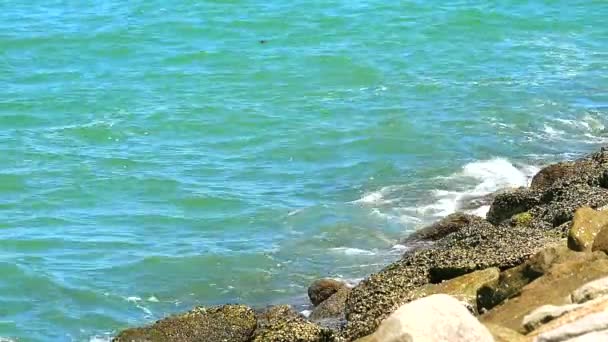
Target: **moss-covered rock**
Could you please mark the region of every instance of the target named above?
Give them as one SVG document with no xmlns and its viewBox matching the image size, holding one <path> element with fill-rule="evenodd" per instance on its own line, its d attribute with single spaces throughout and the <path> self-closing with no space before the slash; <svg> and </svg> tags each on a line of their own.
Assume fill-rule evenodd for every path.
<svg viewBox="0 0 608 342">
<path fill-rule="evenodd" d="M 287 305 L 272 306 L 258 315 L 258 326 L 253 339 L 254 342 L 330 342 L 334 341 L 333 333 L 330 329 L 325 329 L 307 320 Z"/>
<path fill-rule="evenodd" d="M 159 321 L 148 327 L 127 329 L 118 334 L 112 341 L 116 342 L 208 342 L 241 341 L 245 342 L 250 340 L 256 328 L 256 318 L 253 310 L 248 307 L 240 305 L 226 305 L 218 307 L 202 308 L 196 308 L 186 313 L 172 316 Z"/>
<path fill-rule="evenodd" d="M 515 225 L 527 226 L 531 225 L 533 221 L 533 217 L 531 213 L 529 212 L 523 212 L 525 213 L 520 213 L 513 216 L 512 219 L 512 223 Z"/>
<path fill-rule="evenodd" d="M 576 210 L 574 217 L 568 236 L 568 247 L 577 251 L 584 251 L 591 250 L 597 234 L 603 229 L 608 227 L 608 211 L 597 211 L 588 207 L 584 207 Z"/>
<path fill-rule="evenodd" d="M 522 187 L 503 193 L 497 195 L 490 208 L 487 215 L 487 220 L 494 224 L 498 224 L 506 220 L 510 219 L 513 215 L 528 211 L 530 209 L 535 206 L 540 204 L 540 193 Z"/>
</svg>

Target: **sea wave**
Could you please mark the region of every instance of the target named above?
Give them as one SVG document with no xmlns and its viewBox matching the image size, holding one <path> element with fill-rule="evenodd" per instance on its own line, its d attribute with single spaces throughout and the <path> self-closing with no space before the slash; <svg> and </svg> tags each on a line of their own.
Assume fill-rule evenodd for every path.
<svg viewBox="0 0 608 342">
<path fill-rule="evenodd" d="M 435 182 L 446 185 L 440 188 L 436 188 L 429 191 L 429 196 L 422 196 L 428 198 L 412 205 L 399 206 L 403 204 L 398 197 L 405 192 L 405 186 L 391 185 L 372 192 L 367 193 L 353 203 L 369 207 L 372 214 L 395 219 L 415 225 L 420 225 L 461 210 L 480 216 L 485 216 L 489 208 L 489 200 L 487 196 L 501 189 L 528 186 L 532 178 L 540 169 L 539 165 L 521 164 L 516 164 L 505 158 L 498 157 L 490 159 L 471 162 L 465 165 L 458 171 L 448 176 L 442 176 L 436 177 Z M 397 203 L 396 207 L 391 207 L 391 203 Z"/>
</svg>

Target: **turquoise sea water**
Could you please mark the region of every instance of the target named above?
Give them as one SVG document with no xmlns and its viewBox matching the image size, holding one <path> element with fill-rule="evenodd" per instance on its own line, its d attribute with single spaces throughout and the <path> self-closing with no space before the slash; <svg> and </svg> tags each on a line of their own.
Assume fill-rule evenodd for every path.
<svg viewBox="0 0 608 342">
<path fill-rule="evenodd" d="M 356 281 L 400 255 L 399 239 L 425 223 L 458 209 L 468 199 L 505 186 L 525 185 L 540 165 L 593 150 L 608 140 L 608 1 L 595 1 L 266 1 L 25 1 L 0 1 L 0 337 L 24 341 L 106 341 L 115 331 L 200 305 L 235 302 L 257 305 L 281 302 L 301 303 L 309 282 L 323 275 Z"/>
</svg>

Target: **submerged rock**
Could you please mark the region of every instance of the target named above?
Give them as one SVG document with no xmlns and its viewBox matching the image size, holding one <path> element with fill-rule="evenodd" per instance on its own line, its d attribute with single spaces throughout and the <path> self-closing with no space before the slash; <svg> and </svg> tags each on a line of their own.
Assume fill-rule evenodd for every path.
<svg viewBox="0 0 608 342">
<path fill-rule="evenodd" d="M 226 305 L 218 307 L 202 308 L 196 308 L 186 313 L 172 316 L 159 321 L 148 327 L 127 329 L 118 334 L 112 341 L 116 342 L 196 342 L 203 341 L 210 342 L 239 341 L 246 342 L 250 340 L 256 328 L 256 318 L 254 312 L 251 308 L 241 305 Z"/>
<path fill-rule="evenodd" d="M 390 342 L 413 341 L 439 341 L 462 342 L 492 342 L 493 338 L 489 331 L 475 317 L 470 314 L 465 306 L 456 299 L 447 295 L 438 294 L 423 298 L 402 306 L 381 323 L 377 331 L 371 335 L 358 340 L 358 342 Z"/>
<path fill-rule="evenodd" d="M 314 306 L 317 306 L 337 292 L 342 288 L 346 287 L 346 283 L 333 279 L 329 278 L 325 278 L 314 281 L 309 287 L 308 290 L 308 295 L 311 302 Z"/>
<path fill-rule="evenodd" d="M 568 247 L 577 251 L 582 251 L 591 250 L 596 236 L 602 229 L 608 227 L 608 211 L 597 211 L 588 207 L 584 207 L 576 210 L 574 217 L 573 222 L 568 235 Z"/>
</svg>

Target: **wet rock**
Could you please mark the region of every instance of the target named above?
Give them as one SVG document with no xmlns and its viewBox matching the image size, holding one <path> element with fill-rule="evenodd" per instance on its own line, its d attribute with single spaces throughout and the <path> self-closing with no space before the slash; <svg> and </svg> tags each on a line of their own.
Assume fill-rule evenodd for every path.
<svg viewBox="0 0 608 342">
<path fill-rule="evenodd" d="M 605 278 L 598 279 L 588 283 L 577 289 L 571 294 L 571 301 L 574 303 L 582 303 L 602 297 L 608 295 L 608 277 L 603 277 Z"/>
<path fill-rule="evenodd" d="M 413 299 L 425 297 L 434 294 L 447 294 L 465 303 L 471 308 L 473 313 L 476 314 L 479 312 L 478 303 L 479 290 L 484 287 L 495 287 L 498 282 L 500 271 L 498 268 L 494 267 L 464 275 L 453 279 L 448 280 L 439 284 L 429 284 L 413 290 L 411 295 Z"/>
<path fill-rule="evenodd" d="M 532 189 L 544 190 L 549 188 L 553 185 L 559 181 L 562 181 L 566 179 L 573 178 L 577 176 L 577 167 L 576 163 L 572 162 L 562 162 L 550 165 L 544 168 L 535 175 L 532 180 L 531 185 Z"/>
<path fill-rule="evenodd" d="M 568 261 L 554 266 L 544 275 L 525 286 L 517 297 L 512 298 L 481 316 L 481 322 L 501 325 L 511 329 L 521 331 L 521 323 L 525 315 L 537 308 L 544 305 L 562 305 L 569 304 L 570 293 L 588 282 L 604 277 L 608 275 L 608 257 L 603 253 L 581 253 L 588 257 Z"/>
<path fill-rule="evenodd" d="M 494 224 L 498 224 L 512 217 L 513 215 L 527 211 L 533 207 L 540 204 L 540 194 L 524 187 L 503 193 L 497 195 L 492 204 L 487 215 L 487 220 Z"/>
<path fill-rule="evenodd" d="M 317 306 L 337 292 L 337 291 L 346 286 L 344 282 L 328 278 L 315 280 L 308 288 L 308 295 L 311 302 L 314 306 Z"/>
<path fill-rule="evenodd" d="M 514 330 L 503 327 L 498 325 L 492 324 L 484 324 L 490 332 L 494 338 L 495 342 L 528 342 L 524 335 L 521 334 Z"/>
<path fill-rule="evenodd" d="M 601 251 L 605 253 L 608 253 L 608 228 L 604 228 L 597 234 L 594 240 L 594 242 L 592 246 L 592 251 Z"/>
<path fill-rule="evenodd" d="M 252 342 L 289 342 L 293 341 L 302 342 L 330 342 L 334 341 L 333 334 L 330 329 L 325 329 L 307 320 L 296 312 L 288 305 L 272 306 L 258 315 L 258 326 Z"/>
<path fill-rule="evenodd" d="M 405 244 L 421 241 L 435 241 L 461 229 L 461 228 L 471 224 L 477 224 L 483 221 L 483 219 L 477 216 L 463 213 L 455 213 L 450 215 L 449 215 L 433 224 L 417 231 L 408 236 L 403 242 Z"/>
<path fill-rule="evenodd" d="M 521 226 L 509 227 L 486 225 L 479 225 L 475 226 L 469 226 L 456 233 L 452 234 L 435 244 L 437 250 L 435 258 L 437 262 L 429 268 L 430 282 L 435 283 L 477 270 L 490 267 L 497 267 L 505 269 L 517 266 L 547 245 L 559 240 L 559 237 L 545 231 Z"/>
<path fill-rule="evenodd" d="M 402 306 L 381 323 L 377 331 L 370 336 L 360 339 L 359 342 L 385 342 L 418 341 L 485 342 L 490 342 L 494 339 L 487 328 L 477 321 L 457 299 L 444 294 L 437 294 L 408 303 Z"/>
<path fill-rule="evenodd" d="M 330 318 L 343 318 L 344 314 L 345 303 L 349 293 L 351 292 L 351 288 L 344 286 L 335 293 L 330 297 L 317 306 L 312 312 L 309 318 L 314 321 L 319 320 Z"/>
<path fill-rule="evenodd" d="M 577 251 L 582 251 L 591 250 L 596 236 L 603 228 L 608 227 L 608 211 L 597 211 L 588 207 L 584 207 L 576 210 L 574 217 L 573 222 L 568 235 L 568 247 Z"/>
<path fill-rule="evenodd" d="M 218 307 L 202 308 L 196 308 L 187 313 L 168 317 L 155 323 L 149 327 L 127 329 L 118 334 L 112 341 L 117 342 L 164 342 L 168 341 L 183 342 L 208 341 L 206 342 L 241 341 L 245 342 L 250 340 L 256 328 L 256 318 L 253 310 L 245 306 L 239 305 L 226 305 Z"/>
</svg>

